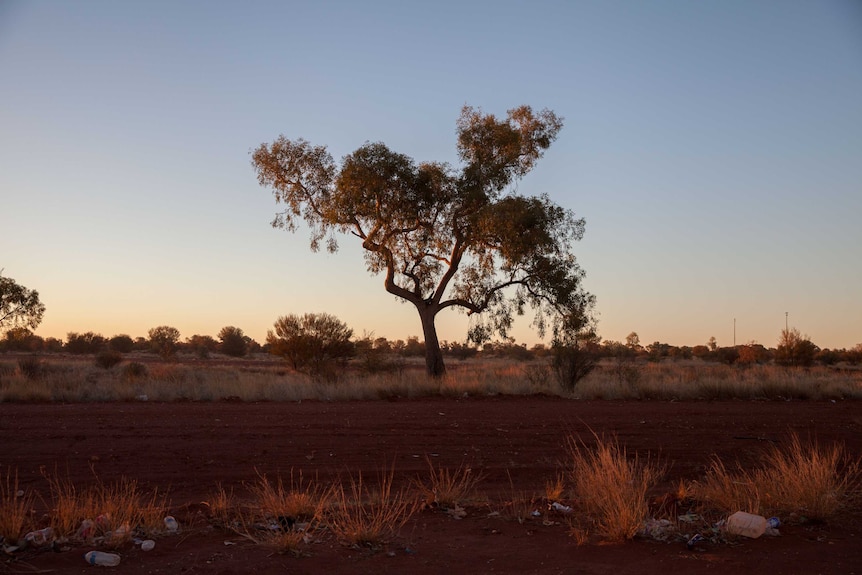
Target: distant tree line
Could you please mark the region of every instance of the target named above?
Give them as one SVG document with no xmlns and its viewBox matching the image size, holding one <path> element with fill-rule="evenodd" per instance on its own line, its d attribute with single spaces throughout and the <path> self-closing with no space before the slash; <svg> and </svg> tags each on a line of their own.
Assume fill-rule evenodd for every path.
<svg viewBox="0 0 862 575">
<path fill-rule="evenodd" d="M 178 330 L 170 326 L 157 326 L 148 331 L 147 337 L 132 337 L 124 333 L 108 337 L 92 332 L 69 332 L 65 340 L 39 337 L 26 327 L 9 328 L 0 340 L 0 352 L 65 353 L 80 355 L 113 352 L 121 355 L 136 352 L 151 353 L 167 359 L 183 353 L 204 360 L 216 354 L 237 358 L 266 353 L 281 357 L 296 370 L 317 373 L 352 360 L 370 372 L 401 367 L 400 359 L 425 357 L 425 343 L 415 336 L 393 340 L 368 334 L 356 337 L 346 324 L 329 314 L 306 314 L 280 317 L 264 344 L 257 343 L 236 326 L 225 326 L 215 336 L 195 334 L 182 340 Z M 704 361 L 743 366 L 759 364 L 773 364 L 794 367 L 809 367 L 815 365 L 862 364 L 862 343 L 850 349 L 820 348 L 795 328 L 782 331 L 775 347 L 769 348 L 755 342 L 727 347 L 719 346 L 714 338 L 702 345 L 676 346 L 656 341 L 643 347 L 634 331 L 623 342 L 600 339 L 591 333 L 566 346 L 577 348 L 580 358 L 655 362 L 697 359 Z M 481 346 L 460 342 L 440 341 L 441 352 L 452 359 L 461 360 L 477 357 L 527 361 L 545 358 L 560 362 L 560 346 L 538 344 L 531 347 L 510 340 L 489 342 Z"/>
</svg>

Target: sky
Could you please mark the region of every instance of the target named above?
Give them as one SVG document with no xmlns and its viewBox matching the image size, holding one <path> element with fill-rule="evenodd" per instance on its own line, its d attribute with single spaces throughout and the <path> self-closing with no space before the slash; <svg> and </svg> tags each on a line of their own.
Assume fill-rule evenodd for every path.
<svg viewBox="0 0 862 575">
<path fill-rule="evenodd" d="M 0 269 L 21 284 L 38 291 L 47 310 L 36 334 L 63 339 L 69 331 L 145 336 L 150 328 L 170 324 L 185 338 L 234 325 L 261 343 L 279 315 L 330 312 L 361 334 L 398 339 L 422 335 L 417 311 L 383 291 L 383 278 L 367 273 L 359 245 L 345 236 L 338 254 L 311 253 L 307 228 L 292 234 L 269 226 L 278 208 L 270 190 L 259 186 L 249 159 L 251 150 L 282 135 L 326 146 L 337 160 L 367 142 L 382 142 L 417 161 L 446 161 L 457 167 L 456 121 L 464 104 L 501 116 L 521 104 L 550 109 L 566 119 L 558 139 L 517 187 L 518 194 L 544 194 L 586 220 L 586 235 L 573 249 L 586 275 L 585 288 L 597 297 L 598 334 L 605 340 L 623 340 L 634 330 L 643 344 L 700 345 L 715 337 L 720 346 L 753 341 L 774 347 L 786 321 L 821 347 L 842 348 L 862 343 L 862 4 L 856 0 L 586 1 L 204 1 L 0 0 Z M 467 317 L 449 308 L 437 317 L 441 340 L 465 341 Z M 517 322 L 512 334 L 518 343 L 538 343 L 528 316 Z"/>
</svg>

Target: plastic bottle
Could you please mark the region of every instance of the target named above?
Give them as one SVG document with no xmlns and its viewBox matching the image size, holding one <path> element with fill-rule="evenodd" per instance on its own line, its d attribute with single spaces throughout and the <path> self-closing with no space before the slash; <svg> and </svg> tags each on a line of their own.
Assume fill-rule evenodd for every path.
<svg viewBox="0 0 862 575">
<path fill-rule="evenodd" d="M 85 561 L 91 565 L 112 566 L 118 566 L 122 558 L 116 554 L 97 551 L 90 551 L 84 555 Z"/>
<path fill-rule="evenodd" d="M 53 540 L 53 530 L 50 526 L 46 528 L 28 533 L 26 534 L 24 538 L 27 543 L 34 546 L 39 547 L 45 546 Z"/>
<path fill-rule="evenodd" d="M 725 529 L 729 533 L 735 535 L 739 535 L 751 538 L 757 538 L 764 534 L 769 524 L 766 518 L 762 516 L 739 511 L 730 516 L 727 520 Z"/>
<path fill-rule="evenodd" d="M 179 528 L 179 524 L 173 516 L 166 516 L 164 519 L 164 523 L 168 531 L 173 533 L 177 532 Z"/>
<path fill-rule="evenodd" d="M 141 544 L 141 550 L 144 551 L 151 551 L 155 546 L 155 541 L 151 540 L 144 540 Z"/>
</svg>

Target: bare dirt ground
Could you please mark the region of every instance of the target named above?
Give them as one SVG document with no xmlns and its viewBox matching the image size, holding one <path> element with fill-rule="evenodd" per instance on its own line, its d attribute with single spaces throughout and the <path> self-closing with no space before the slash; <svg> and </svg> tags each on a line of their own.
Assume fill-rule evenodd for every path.
<svg viewBox="0 0 862 575">
<path fill-rule="evenodd" d="M 686 548 L 685 544 L 639 539 L 623 544 L 604 544 L 597 540 L 578 546 L 564 522 L 545 526 L 541 520 L 521 523 L 488 514 L 514 492 L 542 492 L 546 481 L 554 477 L 565 458 L 566 436 L 573 434 L 590 444 L 593 434 L 615 434 L 631 453 L 659 455 L 671 465 L 663 490 L 670 490 L 680 479 L 700 479 L 714 454 L 729 463 L 755 464 L 771 440 L 782 442 L 791 431 L 824 444 L 841 441 L 851 454 L 862 454 L 862 411 L 858 402 L 593 402 L 544 397 L 499 397 L 334 403 L 212 403 L 0 404 L 0 473 L 17 468 L 22 487 L 48 491 L 39 469 L 48 469 L 83 485 L 94 483 L 93 471 L 104 482 L 127 476 L 146 488 L 169 489 L 172 511 L 184 527 L 181 534 L 157 539 L 156 549 L 147 553 L 131 546 L 120 550 L 123 559 L 118 571 L 131 574 L 182 573 L 519 573 L 648 574 L 717 572 L 794 574 L 862 574 L 862 516 L 857 503 L 826 524 L 783 525 L 780 536 Z M 393 466 L 401 483 L 427 474 L 426 455 L 439 467 L 456 468 L 464 462 L 486 474 L 477 491 L 490 502 L 469 507 L 462 521 L 433 510 L 420 511 L 385 549 L 376 552 L 346 547 L 324 537 L 300 559 L 251 544 L 209 525 L 204 512 L 217 483 L 242 493 L 242 482 L 254 482 L 258 472 L 288 476 L 292 469 L 326 482 L 361 472 L 365 478 L 376 477 L 383 466 Z M 93 571 L 81 558 L 87 547 L 64 551 L 29 551 L 0 559 L 0 573 L 83 573 Z"/>
</svg>

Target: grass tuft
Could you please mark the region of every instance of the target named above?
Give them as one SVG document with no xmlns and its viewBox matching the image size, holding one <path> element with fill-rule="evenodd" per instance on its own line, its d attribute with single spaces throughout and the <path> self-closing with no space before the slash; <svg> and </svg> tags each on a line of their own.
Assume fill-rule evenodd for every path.
<svg viewBox="0 0 862 575">
<path fill-rule="evenodd" d="M 364 481 L 361 472 L 357 477 L 351 476 L 347 488 L 343 483 L 334 489 L 332 504 L 326 516 L 326 524 L 339 540 L 347 544 L 376 550 L 395 536 L 418 509 L 417 501 L 404 489 L 396 491 L 393 486 L 394 468 L 390 471 L 382 470 L 377 489 L 372 491 Z"/>
<path fill-rule="evenodd" d="M 154 535 L 162 531 L 164 518 L 168 508 L 166 495 L 154 490 L 149 493 L 141 491 L 136 481 L 124 478 L 112 483 L 98 483 L 79 490 L 71 481 L 62 479 L 55 475 L 44 475 L 49 484 L 52 505 L 51 526 L 57 536 L 82 541 L 102 538 L 106 547 L 118 547 L 130 541 L 133 534 Z"/>
<path fill-rule="evenodd" d="M 472 468 L 462 462 L 457 469 L 453 470 L 447 468 L 435 467 L 430 458 L 425 456 L 429 469 L 428 479 L 424 481 L 417 479 L 415 483 L 421 494 L 427 507 L 439 507 L 445 510 L 453 508 L 467 501 L 473 494 L 477 485 L 482 479 L 482 475 L 473 472 Z"/>
<path fill-rule="evenodd" d="M 17 542 L 32 526 L 31 510 L 34 502 L 34 493 L 20 490 L 17 471 L 13 474 L 11 469 L 7 469 L 5 477 L 0 476 L 0 539 L 4 539 L 9 542 Z"/>
<path fill-rule="evenodd" d="M 612 541 L 621 541 L 633 538 L 642 525 L 648 514 L 647 492 L 664 476 L 665 467 L 656 460 L 642 459 L 636 455 L 629 458 L 624 447 L 620 446 L 617 440 L 608 441 L 596 436 L 597 444 L 591 449 L 583 442 L 570 437 L 568 443 L 568 449 L 571 468 L 569 477 L 584 512 L 592 519 L 599 534 Z"/>
<path fill-rule="evenodd" d="M 860 458 L 850 459 L 841 445 L 823 447 L 814 442 L 804 442 L 793 433 L 785 446 L 773 446 L 764 454 L 761 466 L 748 470 L 738 467 L 730 471 L 718 458 L 714 460 L 704 480 L 694 485 L 694 495 L 706 507 L 725 512 L 743 511 L 768 515 L 777 514 L 787 516 L 794 514 L 815 520 L 825 520 L 836 513 L 846 495 L 858 485 L 860 476 Z"/>
</svg>

